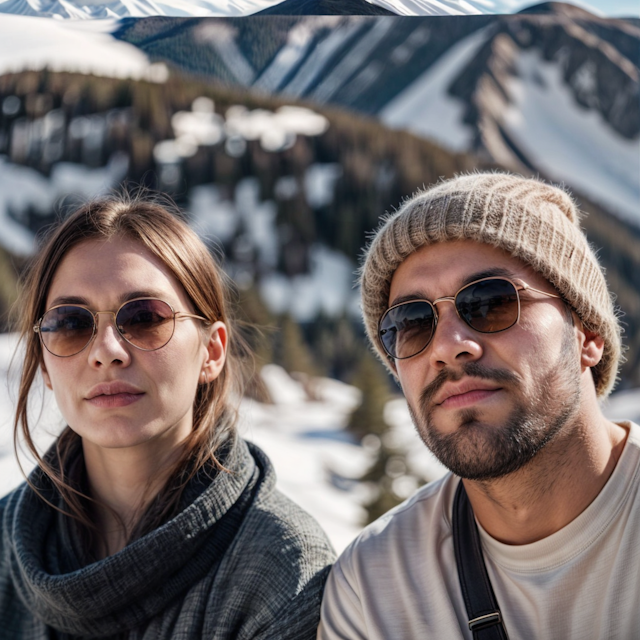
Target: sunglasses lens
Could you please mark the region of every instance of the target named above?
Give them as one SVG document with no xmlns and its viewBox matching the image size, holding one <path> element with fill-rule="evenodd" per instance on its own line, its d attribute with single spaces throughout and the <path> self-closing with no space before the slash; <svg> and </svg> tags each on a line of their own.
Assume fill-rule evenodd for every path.
<svg viewBox="0 0 640 640">
<path fill-rule="evenodd" d="M 432 338 L 434 327 L 434 309 L 428 302 L 418 301 L 406 303 L 391 309 L 384 315 L 380 325 L 379 334 L 386 351 L 394 358 L 402 359 L 415 355 L 424 349 Z"/>
<path fill-rule="evenodd" d="M 471 327 L 477 331 L 485 333 L 499 332 L 513 326 L 518 320 L 518 297 L 517 292 L 513 284 L 506 280 L 500 279 L 490 279 L 471 284 L 458 293 L 455 303 L 461 318 Z"/>
<path fill-rule="evenodd" d="M 119 332 L 129 342 L 140 349 L 149 350 L 156 350 L 167 344 L 173 335 L 174 327 L 174 315 L 170 306 L 161 300 L 151 299 L 135 300 L 125 304 L 117 314 L 116 321 Z"/>
<path fill-rule="evenodd" d="M 55 308 L 49 311 L 43 316 L 40 326 L 40 335 L 46 349 L 55 355 L 63 357 L 74 355 L 83 350 L 92 338 L 94 329 L 94 320 L 92 314 L 85 308 L 69 305 Z"/>
</svg>

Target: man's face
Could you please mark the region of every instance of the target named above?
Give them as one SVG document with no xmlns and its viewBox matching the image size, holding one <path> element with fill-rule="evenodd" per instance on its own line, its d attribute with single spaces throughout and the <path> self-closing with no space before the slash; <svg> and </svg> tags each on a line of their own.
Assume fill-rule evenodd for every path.
<svg viewBox="0 0 640 640">
<path fill-rule="evenodd" d="M 575 419 L 579 408 L 581 371 L 576 335 L 567 307 L 561 300 L 530 291 L 520 291 L 521 310 L 519 323 L 501 333 L 478 333 L 459 318 L 453 304 L 445 301 L 437 304 L 439 319 L 435 334 L 426 349 L 414 357 L 396 361 L 397 372 L 415 424 L 422 439 L 444 465 L 463 478 L 481 480 L 496 478 L 521 468 Z M 522 262 L 491 246 L 465 240 L 426 247 L 409 256 L 395 271 L 391 284 L 389 307 L 401 298 L 431 299 L 454 295 L 467 282 L 485 277 L 498 268 L 511 280 L 520 280 L 542 291 L 554 293 L 552 286 Z"/>
</svg>

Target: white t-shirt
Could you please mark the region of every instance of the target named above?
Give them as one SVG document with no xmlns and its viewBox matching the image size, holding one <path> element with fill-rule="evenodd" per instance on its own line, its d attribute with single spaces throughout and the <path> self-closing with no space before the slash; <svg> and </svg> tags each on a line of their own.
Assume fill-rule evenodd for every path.
<svg viewBox="0 0 640 640">
<path fill-rule="evenodd" d="M 480 528 L 485 563 L 511 640 L 632 640 L 640 637 L 640 427 L 628 422 L 620 424 L 630 430 L 626 444 L 612 475 L 595 500 L 579 516 L 561 530 L 535 543 L 510 546 L 497 541 Z M 460 589 L 452 543 L 451 516 L 453 499 L 459 480 L 450 474 L 439 481 L 426 485 L 407 501 L 367 527 L 345 551 L 332 569 L 325 591 L 318 640 L 444 640 L 473 639 Z"/>
</svg>

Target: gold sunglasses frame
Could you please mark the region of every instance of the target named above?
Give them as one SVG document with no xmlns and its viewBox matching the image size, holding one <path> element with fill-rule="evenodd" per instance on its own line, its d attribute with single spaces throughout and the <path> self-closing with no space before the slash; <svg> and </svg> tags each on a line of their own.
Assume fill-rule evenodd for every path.
<svg viewBox="0 0 640 640">
<path fill-rule="evenodd" d="M 146 352 L 159 350 L 168 344 L 172 338 L 175 332 L 175 323 L 176 317 L 189 317 L 202 320 L 208 325 L 212 324 L 208 319 L 199 315 L 174 310 L 171 304 L 159 298 L 149 297 L 142 297 L 126 301 L 115 311 L 93 311 L 89 308 L 83 305 L 77 304 L 64 304 L 56 305 L 46 310 L 33 327 L 33 331 L 38 334 L 41 343 L 44 348 L 55 357 L 65 358 L 77 355 L 86 349 L 91 343 L 96 336 L 99 314 L 108 314 L 113 316 L 113 323 L 119 336 L 126 342 L 135 348 Z M 172 331 L 167 341 L 162 345 L 153 349 L 146 349 L 131 342 L 121 331 L 116 322 L 117 316 L 124 306 L 136 302 L 145 300 L 151 300 L 161 302 L 167 305 L 171 310 L 172 314 L 171 318 L 173 323 Z M 66 355 L 59 355 L 51 351 L 46 345 L 41 333 L 41 324 L 44 318 L 49 312 L 62 307 L 74 307 L 83 309 L 89 312 L 93 318 L 93 328 L 92 335 L 84 346 L 78 351 L 72 354 Z"/>
<path fill-rule="evenodd" d="M 520 280 L 516 281 L 506 277 L 498 276 L 490 276 L 470 282 L 459 289 L 454 296 L 446 296 L 438 298 L 433 301 L 425 299 L 414 299 L 405 301 L 389 307 L 383 314 L 378 323 L 378 337 L 385 352 L 392 360 L 402 360 L 411 358 L 423 352 L 430 344 L 437 328 L 439 316 L 436 305 L 440 302 L 450 302 L 454 304 L 454 308 L 459 318 L 468 326 L 479 333 L 487 334 L 498 333 L 509 329 L 518 324 L 520 319 L 521 303 L 519 292 L 527 290 L 534 291 L 549 297 L 562 299 L 560 295 L 549 293 L 532 287 L 525 282 Z M 516 320 L 510 326 L 494 331 L 481 331 L 472 326 L 461 316 L 455 303 L 455 301 L 460 292 L 475 284 L 490 280 L 499 280 L 508 282 L 515 288 L 518 308 Z M 387 314 L 393 310 L 400 307 L 418 302 L 428 303 L 432 308 L 434 315 L 434 323 L 431 336 L 425 345 L 417 352 L 409 356 L 400 357 L 394 356 L 389 352 L 385 345 L 381 335 L 382 323 Z"/>
</svg>

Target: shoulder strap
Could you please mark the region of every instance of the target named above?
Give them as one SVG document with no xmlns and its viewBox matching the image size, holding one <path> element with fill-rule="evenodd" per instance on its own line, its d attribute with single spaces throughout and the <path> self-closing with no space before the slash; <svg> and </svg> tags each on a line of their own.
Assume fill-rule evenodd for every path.
<svg viewBox="0 0 640 640">
<path fill-rule="evenodd" d="M 474 640 L 509 640 L 502 617 L 484 562 L 480 539 L 472 508 L 462 481 L 460 481 L 454 500 L 452 519 L 454 550 L 460 584 L 469 621 L 469 627 L 473 634 Z"/>
</svg>

